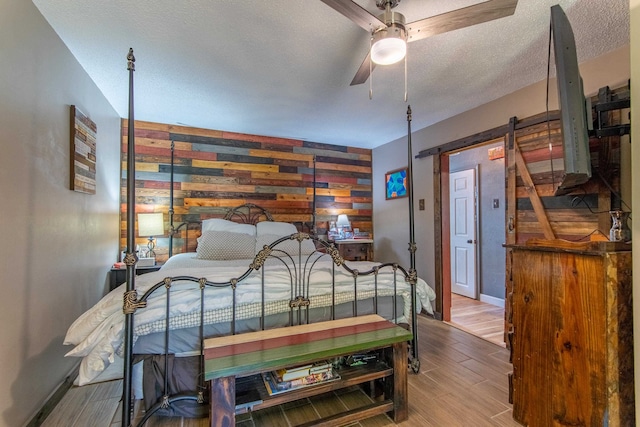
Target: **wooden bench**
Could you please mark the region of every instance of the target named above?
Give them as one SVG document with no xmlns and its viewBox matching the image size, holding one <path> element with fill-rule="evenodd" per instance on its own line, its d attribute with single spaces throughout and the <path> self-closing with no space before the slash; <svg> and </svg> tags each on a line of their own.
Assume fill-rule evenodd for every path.
<svg viewBox="0 0 640 427">
<path fill-rule="evenodd" d="M 407 382 L 407 342 L 413 338 L 411 332 L 376 315 L 364 316 L 209 339 L 205 340 L 205 379 L 211 382 L 210 401 L 210 414 L 211 426 L 235 426 L 235 414 L 247 410 L 256 410 L 363 383 L 371 383 L 385 377 L 382 385 L 383 397 L 365 406 L 313 422 L 314 425 L 340 425 L 388 412 L 396 423 L 408 419 Z M 341 367 L 338 371 L 341 379 L 270 396 L 257 380 L 250 386 L 258 390 L 259 397 L 244 405 L 236 405 L 237 379 L 246 379 L 261 373 L 283 368 L 365 352 L 377 349 L 381 355 L 379 362 L 353 367 Z"/>
</svg>

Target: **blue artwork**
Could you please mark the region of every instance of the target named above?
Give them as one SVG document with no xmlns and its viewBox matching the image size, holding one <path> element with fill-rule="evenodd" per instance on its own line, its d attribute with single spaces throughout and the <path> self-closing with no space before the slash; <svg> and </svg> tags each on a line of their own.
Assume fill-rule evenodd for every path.
<svg viewBox="0 0 640 427">
<path fill-rule="evenodd" d="M 386 199 L 393 199 L 401 197 L 404 197 L 408 195 L 407 170 L 405 169 L 389 172 L 385 175 L 386 183 Z"/>
</svg>

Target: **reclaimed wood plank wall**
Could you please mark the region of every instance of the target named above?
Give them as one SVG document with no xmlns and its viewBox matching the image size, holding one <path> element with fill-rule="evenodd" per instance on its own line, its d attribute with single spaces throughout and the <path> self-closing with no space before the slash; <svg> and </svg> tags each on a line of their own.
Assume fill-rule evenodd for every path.
<svg viewBox="0 0 640 427">
<path fill-rule="evenodd" d="M 174 143 L 174 227 L 184 222 L 222 217 L 227 209 L 246 203 L 256 203 L 272 212 L 276 221 L 295 222 L 310 222 L 312 218 L 313 190 L 313 158 L 316 158 L 316 222 L 318 234 L 325 235 L 328 221 L 335 220 L 338 214 L 347 214 L 354 228 L 372 232 L 372 154 L 370 149 L 340 146 L 315 142 L 270 137 L 147 122 L 135 121 L 136 165 L 136 212 L 164 212 L 166 236 L 158 238 L 156 251 L 158 260 L 166 260 L 168 252 L 171 147 Z M 126 246 L 126 156 L 128 120 L 122 120 L 121 168 L 121 248 Z M 174 250 L 180 248 L 187 231 L 181 230 L 174 243 Z M 189 250 L 195 250 L 195 231 L 189 231 Z M 140 245 L 146 244 L 146 238 L 135 238 Z"/>
<path fill-rule="evenodd" d="M 608 239 L 611 221 L 609 212 L 615 200 L 607 184 L 619 192 L 620 186 L 620 137 L 590 138 L 590 148 L 593 178 L 567 195 L 554 196 L 555 188 L 560 184 L 563 171 L 563 150 L 560 123 L 557 112 L 553 112 L 553 118 L 548 125 L 537 116 L 521 121 L 515 131 L 515 140 L 522 154 L 536 191 L 542 202 L 548 219 L 556 238 L 577 241 Z M 515 224 L 516 244 L 524 244 L 529 238 L 544 238 L 543 229 L 535 213 L 520 171 L 516 172 L 516 197 L 517 201 Z M 612 118 L 619 123 L 620 117 Z M 528 121 L 536 124 L 527 125 Z M 549 149 L 550 141 L 553 148 Z M 601 175 L 607 182 L 602 181 Z M 512 149 L 509 155 L 513 155 Z"/>
</svg>

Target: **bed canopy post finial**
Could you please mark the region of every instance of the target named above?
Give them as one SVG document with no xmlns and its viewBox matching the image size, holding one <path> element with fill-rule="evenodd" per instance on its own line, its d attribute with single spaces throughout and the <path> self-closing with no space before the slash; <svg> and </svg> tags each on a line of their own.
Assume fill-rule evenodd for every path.
<svg viewBox="0 0 640 427">
<path fill-rule="evenodd" d="M 122 427 L 128 427 L 131 423 L 132 374 L 131 370 L 133 337 L 133 313 L 127 307 L 127 300 L 137 299 L 135 288 L 135 265 L 138 260 L 135 250 L 135 142 L 134 115 L 134 81 L 133 77 L 135 69 L 135 58 L 131 47 L 127 55 L 127 68 L 129 72 L 129 102 L 127 156 L 127 253 L 125 257 L 125 263 L 127 267 L 126 276 L 126 291 L 124 295 L 123 308 L 125 315 L 123 345 L 124 343 L 124 361 L 122 407 Z"/>
<path fill-rule="evenodd" d="M 413 341 L 411 343 L 410 366 L 414 373 L 418 373 L 420 369 L 420 361 L 418 355 L 417 324 L 416 301 L 417 298 L 416 293 L 417 273 L 416 269 L 415 254 L 417 247 L 415 240 L 414 213 L 414 208 L 413 191 L 414 185 L 413 181 L 412 154 L 412 134 L 411 129 L 412 113 L 410 104 L 407 109 L 407 149 L 408 161 L 407 165 L 408 185 L 407 194 L 409 209 L 409 234 L 410 240 L 409 244 L 410 260 L 409 280 L 411 285 L 412 311 L 411 309 Z"/>
</svg>

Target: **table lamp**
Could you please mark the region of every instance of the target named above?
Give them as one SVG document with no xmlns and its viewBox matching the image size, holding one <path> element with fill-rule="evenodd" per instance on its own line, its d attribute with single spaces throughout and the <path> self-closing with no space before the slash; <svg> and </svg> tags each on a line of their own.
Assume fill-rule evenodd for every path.
<svg viewBox="0 0 640 427">
<path fill-rule="evenodd" d="M 345 214 L 339 214 L 337 220 L 336 224 L 339 233 L 340 239 L 344 239 L 345 237 L 345 232 L 351 231 L 351 225 L 349 221 L 348 216 Z"/>
<path fill-rule="evenodd" d="M 138 221 L 138 235 L 141 237 L 148 237 L 148 257 L 155 258 L 155 254 L 154 250 L 155 246 L 154 240 L 154 236 L 163 235 L 164 233 L 163 213 L 141 213 L 137 215 Z"/>
</svg>

